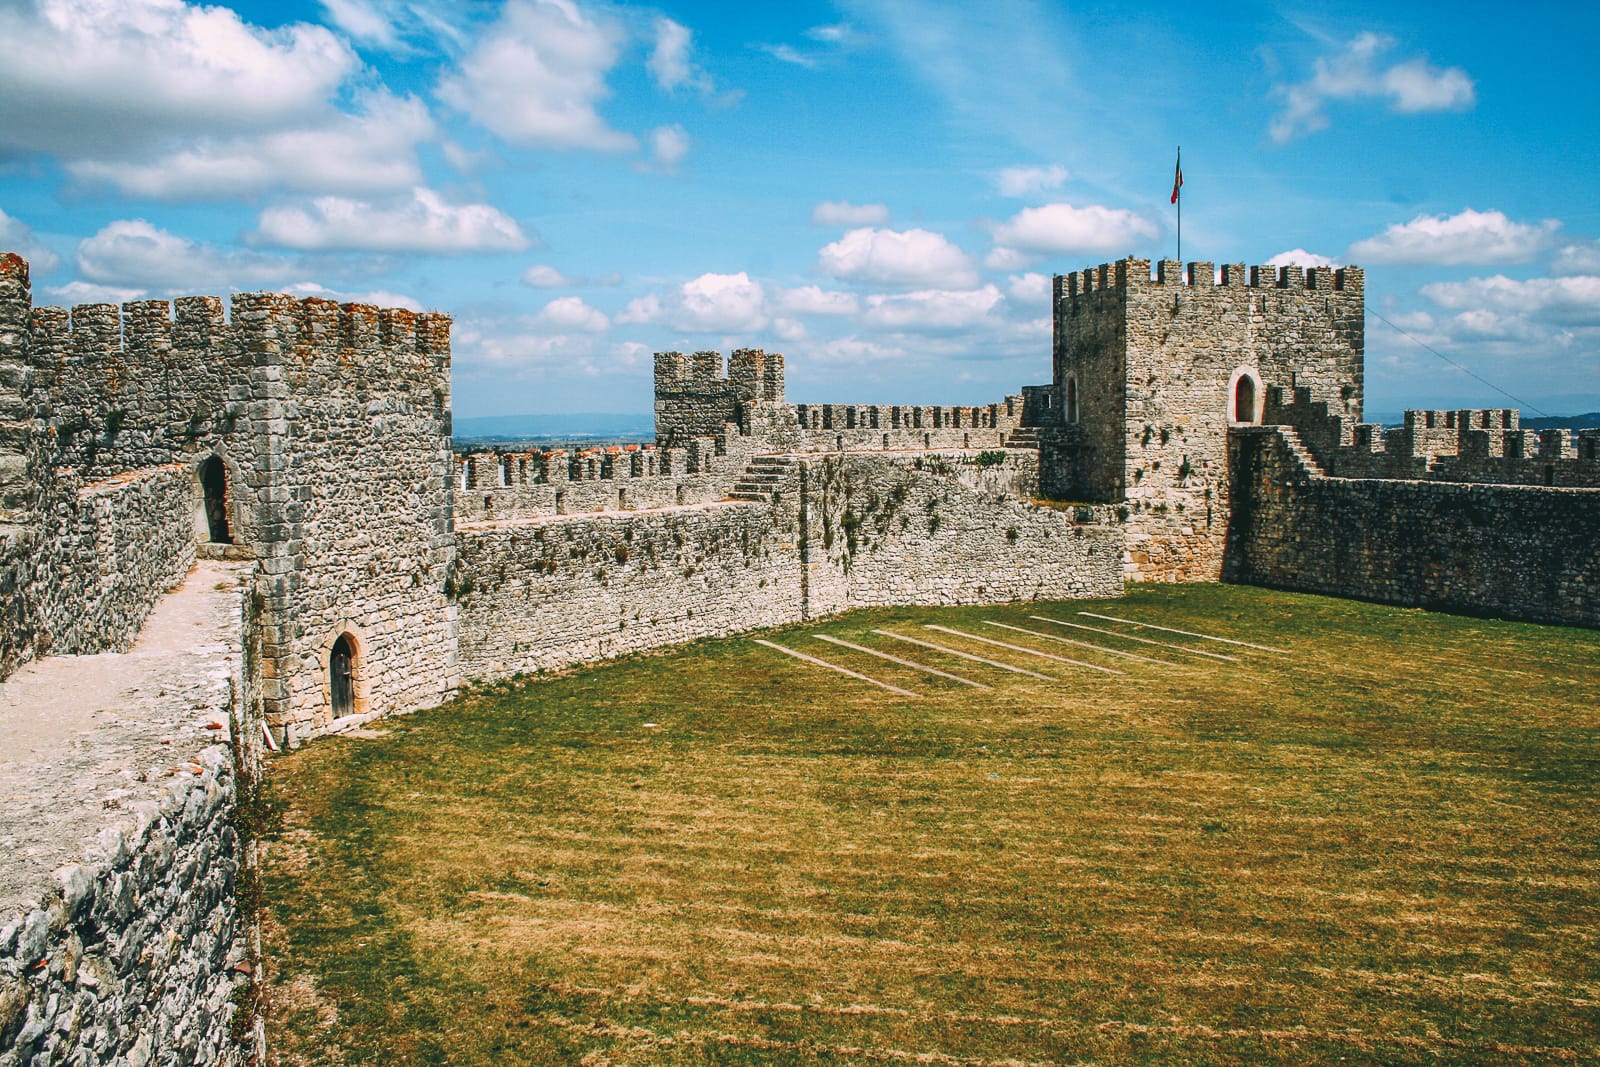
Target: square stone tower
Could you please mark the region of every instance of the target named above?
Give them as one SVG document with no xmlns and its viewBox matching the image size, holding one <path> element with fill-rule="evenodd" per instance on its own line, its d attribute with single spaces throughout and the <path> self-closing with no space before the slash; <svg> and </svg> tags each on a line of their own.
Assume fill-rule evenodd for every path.
<svg viewBox="0 0 1600 1067">
<path fill-rule="evenodd" d="M 1112 505 L 1129 533 L 1128 577 L 1147 580 L 1216 580 L 1221 573 L 1229 503 L 1227 434 L 1230 426 L 1262 422 L 1271 390 L 1309 389 L 1311 398 L 1358 422 L 1363 402 L 1364 275 L 1359 268 L 1250 267 L 1194 262 L 1183 272 L 1178 261 L 1161 261 L 1152 279 L 1148 260 L 1130 258 L 1053 279 L 1053 383 L 1062 425 L 1046 438 L 1041 464 L 1044 493 L 1060 499 Z"/>
</svg>

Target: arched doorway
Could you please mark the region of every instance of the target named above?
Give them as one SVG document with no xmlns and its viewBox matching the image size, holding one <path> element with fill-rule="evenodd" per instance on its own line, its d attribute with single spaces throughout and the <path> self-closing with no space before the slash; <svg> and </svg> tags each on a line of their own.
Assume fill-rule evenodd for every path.
<svg viewBox="0 0 1600 1067">
<path fill-rule="evenodd" d="M 203 494 L 208 540 L 214 543 L 233 543 L 228 518 L 226 469 L 220 457 L 213 455 L 201 465 L 199 473 Z"/>
<path fill-rule="evenodd" d="M 1234 383 L 1230 415 L 1232 421 L 1238 423 L 1255 423 L 1259 421 L 1258 393 L 1257 382 L 1253 375 L 1247 372 L 1238 374 Z"/>
<path fill-rule="evenodd" d="M 341 634 L 332 647 L 329 658 L 329 679 L 332 717 L 336 719 L 355 713 L 355 683 L 356 651 L 354 643 L 349 634 Z"/>
</svg>

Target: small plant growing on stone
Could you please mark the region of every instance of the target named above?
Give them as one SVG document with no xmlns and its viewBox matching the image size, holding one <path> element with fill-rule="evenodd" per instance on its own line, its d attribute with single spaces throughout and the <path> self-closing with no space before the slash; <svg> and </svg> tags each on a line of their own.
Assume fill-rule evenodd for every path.
<svg viewBox="0 0 1600 1067">
<path fill-rule="evenodd" d="M 1007 454 L 1004 450 L 986 450 L 979 453 L 976 459 L 977 465 L 984 468 L 1002 465 L 1006 462 Z"/>
</svg>

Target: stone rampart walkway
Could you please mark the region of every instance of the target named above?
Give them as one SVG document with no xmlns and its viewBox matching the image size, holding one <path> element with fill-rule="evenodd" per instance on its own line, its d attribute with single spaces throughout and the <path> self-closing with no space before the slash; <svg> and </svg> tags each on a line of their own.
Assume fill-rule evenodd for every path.
<svg viewBox="0 0 1600 1067">
<path fill-rule="evenodd" d="M 82 861 L 85 849 L 106 826 L 129 821 L 139 804 L 158 800 L 176 774 L 193 773 L 185 764 L 204 748 L 227 739 L 232 677 L 237 677 L 241 652 L 241 586 L 251 564 L 201 560 L 177 588 L 159 600 L 130 652 L 47 658 L 24 666 L 0 685 L 0 927 L 8 914 L 39 898 L 57 867 Z"/>
</svg>

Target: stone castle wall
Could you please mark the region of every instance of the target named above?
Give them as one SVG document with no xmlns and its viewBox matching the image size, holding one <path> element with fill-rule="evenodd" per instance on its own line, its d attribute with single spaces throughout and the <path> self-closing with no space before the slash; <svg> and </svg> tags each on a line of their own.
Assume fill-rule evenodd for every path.
<svg viewBox="0 0 1600 1067">
<path fill-rule="evenodd" d="M 1226 576 L 1229 580 L 1407 605 L 1585 626 L 1600 626 L 1600 554 L 1596 550 L 1596 531 L 1600 529 L 1600 490 L 1322 476 L 1296 460 L 1281 428 L 1271 426 L 1234 431 L 1232 446 L 1236 494 Z"/>
<path fill-rule="evenodd" d="M 41 636 L 50 654 L 65 655 L 127 650 L 158 598 L 181 581 L 195 560 L 195 477 L 186 465 L 170 464 L 141 471 L 134 471 L 69 491 L 63 506 L 48 517 L 43 542 L 49 549 L 34 558 L 28 571 L 30 582 L 16 594 L 34 600 Z"/>
<path fill-rule="evenodd" d="M 686 447 L 618 446 L 569 453 L 565 451 L 482 451 L 455 458 L 455 514 L 460 521 L 496 520 L 705 503 L 724 499 L 754 454 L 753 443 L 734 432 L 688 439 Z"/>
<path fill-rule="evenodd" d="M 447 591 L 454 566 L 449 398 L 449 320 L 445 317 L 265 294 L 235 297 L 233 319 L 252 353 L 252 396 L 245 424 L 256 487 L 265 600 L 266 714 L 275 728 L 300 737 L 329 728 L 334 721 L 327 663 L 336 640 L 345 635 L 356 645 L 354 718 L 431 706 L 447 698 L 455 689 L 454 606 Z"/>
<path fill-rule="evenodd" d="M 602 659 L 660 646 L 795 621 L 802 617 L 801 573 L 791 518 L 761 504 L 727 502 L 644 511 L 552 517 L 460 527 L 460 577 L 458 586 L 460 669 L 466 678 L 488 679 Z"/>
<path fill-rule="evenodd" d="M 1298 389 L 1288 401 L 1280 389 L 1269 392 L 1265 422 L 1292 425 L 1326 473 L 1337 477 L 1421 480 L 1591 488 L 1600 487 L 1600 429 L 1522 429 L 1518 410 L 1506 409 L 1407 410 L 1400 428 L 1368 424 L 1330 413 L 1325 402 L 1312 400 L 1308 390 Z"/>
<path fill-rule="evenodd" d="M 238 976 L 230 969 L 246 956 L 235 888 L 243 850 L 231 820 L 237 796 L 237 773 L 229 749 L 218 745 L 200 754 L 157 800 L 140 809 L 131 825 L 106 828 L 88 860 L 57 871 L 58 888 L 38 906 L 0 929 L 0 1067 L 40 1063 L 223 1065 L 241 1062 L 230 1028 Z"/>
<path fill-rule="evenodd" d="M 32 307 L 26 262 L 9 254 L 0 260 L 0 590 L 6 594 L 0 645 L 0 678 L 45 650 L 89 652 L 124 646 L 158 595 L 173 584 L 208 539 L 199 470 L 213 456 L 223 464 L 229 543 L 218 548 L 262 563 L 264 701 L 268 718 L 280 733 L 308 734 L 331 723 L 327 651 L 342 633 L 358 645 L 356 713 L 429 706 L 453 692 L 454 609 L 448 592 L 454 562 L 449 397 L 449 321 L 446 317 L 266 294 L 236 294 L 228 322 L 220 299 L 201 297 L 60 309 Z"/>
<path fill-rule="evenodd" d="M 868 605 L 957 603 L 1120 594 L 1122 541 L 1115 529 L 1075 525 L 1064 513 L 1023 502 L 1016 494 L 1036 484 L 1036 463 L 1029 453 L 1013 454 L 1005 464 L 978 465 L 975 453 L 889 456 L 848 454 L 791 459 L 766 502 L 745 501 L 460 524 L 460 668 L 467 678 L 487 678 L 599 659 L 699 638 L 794 622 Z"/>
<path fill-rule="evenodd" d="M 807 499 L 814 509 L 809 525 L 828 568 L 823 577 L 813 576 L 812 598 L 832 612 L 867 606 L 974 603 L 1121 595 L 1124 542 L 1119 529 L 1076 524 L 1066 512 L 1025 503 L 1015 495 L 1014 477 L 1025 487 L 1031 480 L 1032 456 L 1020 461 L 1024 469 L 979 466 L 971 453 L 883 457 L 848 453 L 813 460 Z M 822 597 L 818 586 L 834 591 Z"/>
<path fill-rule="evenodd" d="M 0 704 L 10 717 L 42 709 L 48 722 L 23 728 L 17 748 L 0 754 L 8 822 L 0 822 L 0 1065 L 233 1064 L 242 1060 L 235 1033 L 248 1030 L 247 1020 L 235 1020 L 253 950 L 252 919 L 239 900 L 254 848 L 241 834 L 237 809 L 259 772 L 260 729 L 254 624 L 250 606 L 253 564 L 203 561 L 176 597 L 159 607 L 153 635 L 129 655 L 50 658 L 23 668 L 7 682 Z"/>
<path fill-rule="evenodd" d="M 170 449 L 144 455 L 164 461 L 158 466 L 131 467 L 111 460 L 115 449 L 98 450 L 97 457 L 86 461 L 79 445 L 78 465 L 57 468 L 63 457 L 57 430 L 39 416 L 55 409 L 40 381 L 49 374 L 38 354 L 37 312 L 32 308 L 27 265 L 19 257 L 0 257 L 0 600 L 0 679 L 40 654 L 85 654 L 127 648 L 158 597 L 179 582 L 194 559 L 198 484 L 188 466 L 171 463 Z M 111 356 L 96 360 L 96 381 L 103 385 Z"/>
<path fill-rule="evenodd" d="M 682 446 L 697 435 L 737 436 L 758 442 L 760 452 L 802 452 L 1001 448 L 1015 429 L 1037 423 L 1038 412 L 1027 412 L 1024 395 L 1014 395 L 986 405 L 925 405 L 789 404 L 784 397 L 784 356 L 762 350 L 736 349 L 724 378 L 720 352 L 699 351 L 690 357 L 678 352 L 655 353 L 656 441 L 662 447 Z M 1035 396 L 1035 408 L 1048 396 Z"/>
<path fill-rule="evenodd" d="M 1223 266 L 1217 273 L 1211 263 L 1162 261 L 1152 279 L 1148 260 L 1130 259 L 1055 278 L 1055 390 L 1062 398 L 1062 420 L 1074 428 L 1065 456 L 1047 461 L 1046 492 L 1063 499 L 1126 505 L 1131 558 L 1128 576 L 1145 580 L 1215 580 L 1220 576 L 1229 502 L 1227 432 L 1232 423 L 1259 421 L 1257 410 L 1269 387 L 1301 388 L 1338 410 L 1359 417 L 1363 387 L 1363 273 L 1358 269 Z M 1240 377 L 1250 378 L 1256 401 L 1251 412 L 1233 412 Z"/>
</svg>

